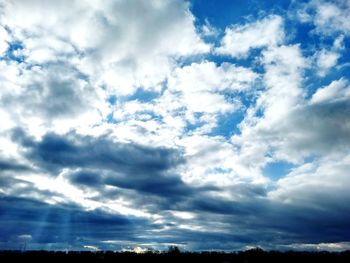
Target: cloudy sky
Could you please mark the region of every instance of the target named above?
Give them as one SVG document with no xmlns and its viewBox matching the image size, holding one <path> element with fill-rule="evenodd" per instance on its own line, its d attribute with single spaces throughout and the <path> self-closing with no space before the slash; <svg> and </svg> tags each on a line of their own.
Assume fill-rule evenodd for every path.
<svg viewBox="0 0 350 263">
<path fill-rule="evenodd" d="M 133 0 L 59 0 L 0 0 L 0 249 L 21 249 L 26 243 L 27 249 L 106 249 L 115 250 L 139 248 L 165 249 L 169 245 L 176 245 L 185 250 L 235 250 L 258 246 L 268 249 L 317 249 L 340 250 L 350 248 L 350 22 L 350 0 L 277 1 Z"/>
</svg>

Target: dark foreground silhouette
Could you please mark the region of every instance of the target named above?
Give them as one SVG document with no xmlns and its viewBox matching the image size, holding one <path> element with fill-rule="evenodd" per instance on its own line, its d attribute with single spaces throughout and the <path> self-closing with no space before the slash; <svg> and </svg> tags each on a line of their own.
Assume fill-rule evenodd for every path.
<svg viewBox="0 0 350 263">
<path fill-rule="evenodd" d="M 114 252 L 108 251 L 92 252 L 76 251 L 64 252 L 42 251 L 0 251 L 0 262 L 59 262 L 63 263 L 67 262 L 156 262 L 232 262 L 242 262 L 246 263 L 253 262 L 295 262 L 299 263 L 304 262 L 339 262 L 350 263 L 350 251 L 346 251 L 337 253 L 323 252 L 278 252 L 272 251 L 268 252 L 258 249 L 245 251 L 228 253 L 218 252 L 186 252 L 174 251 L 157 253 L 152 251 L 140 254 L 129 252 Z"/>
</svg>

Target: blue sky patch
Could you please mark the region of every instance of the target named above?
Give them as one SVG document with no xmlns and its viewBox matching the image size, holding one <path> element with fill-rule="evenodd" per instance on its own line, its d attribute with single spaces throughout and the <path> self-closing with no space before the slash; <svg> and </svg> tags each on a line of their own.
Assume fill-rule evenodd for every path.
<svg viewBox="0 0 350 263">
<path fill-rule="evenodd" d="M 8 44 L 10 45 L 9 46 L 6 52 L 6 56 L 9 60 L 13 60 L 19 63 L 23 62 L 25 58 L 23 55 L 17 54 L 17 52 L 19 52 L 23 50 L 23 46 L 21 42 L 12 42 Z"/>
<path fill-rule="evenodd" d="M 284 161 L 278 161 L 276 162 L 269 163 L 264 167 L 263 172 L 263 174 L 274 181 L 276 181 L 281 178 L 285 177 L 285 176 L 296 166 L 292 164 Z"/>
</svg>

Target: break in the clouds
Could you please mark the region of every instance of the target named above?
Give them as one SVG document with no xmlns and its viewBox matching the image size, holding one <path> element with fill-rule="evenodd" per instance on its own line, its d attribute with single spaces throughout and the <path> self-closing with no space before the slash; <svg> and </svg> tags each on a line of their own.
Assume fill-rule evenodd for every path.
<svg viewBox="0 0 350 263">
<path fill-rule="evenodd" d="M 72 249 L 79 250 L 147 248 L 165 249 L 172 244 L 186 250 L 232 250 L 260 246 L 267 249 L 312 249 L 341 250 L 350 248 L 349 200 L 350 138 L 349 1 L 226 1 L 184 1 L 180 0 L 84 1 L 0 0 L 0 249 Z"/>
</svg>

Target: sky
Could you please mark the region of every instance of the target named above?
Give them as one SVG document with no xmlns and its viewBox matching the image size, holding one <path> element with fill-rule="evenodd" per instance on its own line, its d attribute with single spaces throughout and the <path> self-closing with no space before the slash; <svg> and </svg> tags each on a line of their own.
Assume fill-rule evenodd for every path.
<svg viewBox="0 0 350 263">
<path fill-rule="evenodd" d="M 350 0 L 344 0 L 213 1 L 195 0 L 59 0 L 0 0 L 0 249 L 91 250 L 121 250 L 166 249 L 170 244 L 189 251 L 212 250 L 234 251 L 257 247 L 278 250 L 350 250 L 350 22 Z"/>
</svg>

